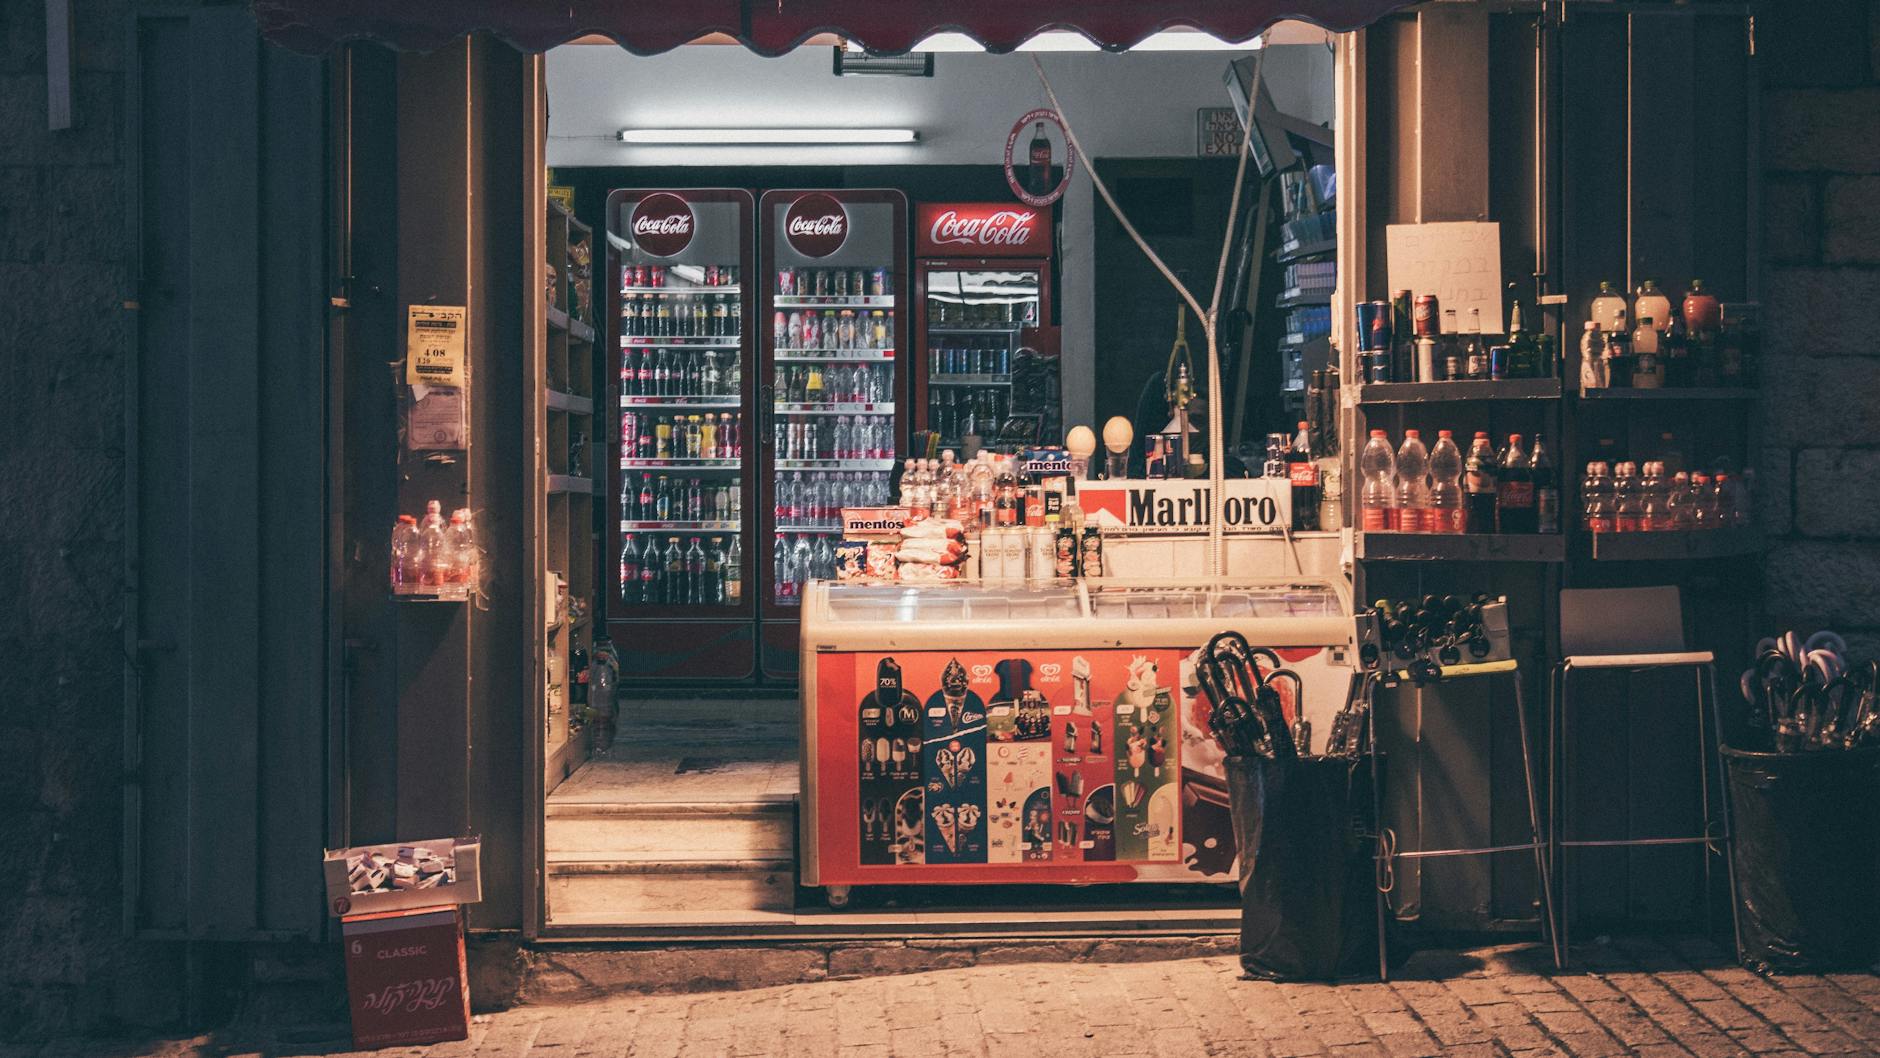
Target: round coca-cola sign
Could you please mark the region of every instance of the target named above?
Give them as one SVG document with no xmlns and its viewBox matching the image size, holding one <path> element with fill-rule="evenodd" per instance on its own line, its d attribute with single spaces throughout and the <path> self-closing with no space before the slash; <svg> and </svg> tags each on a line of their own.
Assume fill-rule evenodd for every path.
<svg viewBox="0 0 1880 1058">
<path fill-rule="evenodd" d="M 829 195 L 819 192 L 804 195 L 793 201 L 787 209 L 784 218 L 784 233 L 789 244 L 797 253 L 810 258 L 828 257 L 838 251 L 845 242 L 849 229 L 849 218 L 841 203 Z"/>
<path fill-rule="evenodd" d="M 669 193 L 660 192 L 646 196 L 634 206 L 630 219 L 630 230 L 634 243 L 647 254 L 659 257 L 671 257 L 684 251 L 691 241 L 696 229 L 696 219 L 691 207 L 682 197 Z"/>
</svg>

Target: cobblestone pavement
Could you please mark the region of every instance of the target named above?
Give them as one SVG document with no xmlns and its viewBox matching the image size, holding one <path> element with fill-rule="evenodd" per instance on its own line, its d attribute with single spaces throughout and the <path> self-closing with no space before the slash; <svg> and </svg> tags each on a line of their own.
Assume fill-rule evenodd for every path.
<svg viewBox="0 0 1880 1058">
<path fill-rule="evenodd" d="M 837 1058 L 1124 1056 L 1338 1056 L 1346 1058 L 1409 1058 L 1435 1055 L 1597 1058 L 1612 1055 L 1672 1056 L 1880 1054 L 1880 977 L 1869 974 L 1761 978 L 1735 966 L 1710 943 L 1621 940 L 1580 950 L 1570 973 L 1554 973 L 1541 950 L 1527 945 L 1417 954 L 1386 983 L 1306 985 L 1243 981 L 1231 956 L 1132 963 L 1002 964 L 714 993 L 615 996 L 560 1006 L 527 1006 L 478 1018 L 467 1042 L 371 1052 L 392 1058 L 597 1058 L 601 1056 L 833 1056 Z M 39 1049 L 34 1058 L 105 1054 L 185 1056 L 344 1054 L 346 1045 L 262 1045 L 225 1035 L 125 1050 L 66 1045 Z"/>
</svg>

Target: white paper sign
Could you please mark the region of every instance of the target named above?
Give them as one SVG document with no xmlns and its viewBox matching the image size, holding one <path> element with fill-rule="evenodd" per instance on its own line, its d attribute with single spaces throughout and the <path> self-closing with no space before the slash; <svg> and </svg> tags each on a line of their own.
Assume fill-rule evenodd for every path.
<svg viewBox="0 0 1880 1058">
<path fill-rule="evenodd" d="M 1443 222 L 1439 223 L 1388 225 L 1386 230 L 1388 283 L 1392 291 L 1408 289 L 1415 295 L 1435 294 L 1445 331 L 1451 309 L 1458 327 L 1468 330 L 1471 310 L 1480 310 L 1482 331 L 1492 334 L 1500 333 L 1505 325 L 1498 222 Z"/>
</svg>

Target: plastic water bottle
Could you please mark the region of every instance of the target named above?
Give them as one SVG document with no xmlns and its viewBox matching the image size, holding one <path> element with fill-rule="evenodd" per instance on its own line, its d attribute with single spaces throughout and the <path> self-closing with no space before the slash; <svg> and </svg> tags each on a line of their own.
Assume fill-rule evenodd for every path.
<svg viewBox="0 0 1880 1058">
<path fill-rule="evenodd" d="M 422 579 L 420 564 L 421 545 L 416 517 L 409 515 L 399 515 L 392 534 L 390 564 L 390 574 L 391 586 L 394 593 L 408 593 L 417 590 Z"/>
<path fill-rule="evenodd" d="M 1426 523 L 1430 505 L 1430 492 L 1428 484 L 1429 458 L 1427 450 L 1420 438 L 1420 430 L 1406 430 L 1405 439 L 1396 456 L 1396 465 L 1398 485 L 1398 530 L 1404 532 L 1432 532 L 1432 527 Z"/>
<path fill-rule="evenodd" d="M 1463 467 L 1462 454 L 1453 439 L 1453 431 L 1441 430 L 1436 444 L 1430 452 L 1429 464 L 1431 481 L 1429 492 L 1429 510 L 1426 516 L 1427 531 L 1441 533 L 1463 533 L 1465 526 L 1461 480 Z"/>
<path fill-rule="evenodd" d="M 1615 514 L 1612 507 L 1612 481 L 1608 464 L 1602 461 L 1593 461 L 1588 463 L 1581 487 L 1582 509 L 1582 526 L 1588 533 L 1601 533 L 1614 531 L 1615 526 Z"/>
<path fill-rule="evenodd" d="M 1620 463 L 1614 468 L 1612 491 L 1612 505 L 1614 513 L 1614 529 L 1618 532 L 1636 532 L 1642 528 L 1642 504 L 1637 486 L 1636 465 L 1629 461 Z"/>
<path fill-rule="evenodd" d="M 1642 531 L 1665 531 L 1674 527 L 1674 517 L 1669 510 L 1666 483 L 1663 476 L 1663 463 L 1649 460 L 1643 465 L 1640 479 L 1637 486 L 1640 500 L 1640 515 L 1639 526 Z"/>
<path fill-rule="evenodd" d="M 1361 454 L 1361 472 L 1364 480 L 1361 489 L 1361 529 L 1366 532 L 1395 531 L 1398 523 L 1396 512 L 1396 461 L 1384 429 L 1372 429 L 1370 438 Z"/>
</svg>

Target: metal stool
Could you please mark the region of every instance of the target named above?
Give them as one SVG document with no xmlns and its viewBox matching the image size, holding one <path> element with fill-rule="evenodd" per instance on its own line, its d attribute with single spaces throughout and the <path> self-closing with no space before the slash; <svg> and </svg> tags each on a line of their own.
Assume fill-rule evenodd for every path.
<svg viewBox="0 0 1880 1058">
<path fill-rule="evenodd" d="M 1724 857 L 1730 898 L 1734 907 L 1736 891 L 1726 779 L 1712 743 L 1705 738 L 1705 715 L 1719 742 L 1721 732 L 1713 653 L 1686 650 L 1679 588 L 1668 586 L 1614 589 L 1568 589 L 1561 592 L 1560 642 L 1564 658 L 1554 671 L 1550 694 L 1549 741 L 1549 810 L 1550 860 L 1562 871 L 1558 882 L 1565 886 L 1564 849 L 1589 847 L 1704 846 L 1705 912 L 1708 926 L 1711 900 L 1711 854 Z M 1702 836 L 1684 836 L 1569 840 L 1563 837 L 1568 826 L 1563 761 L 1567 736 L 1570 678 L 1578 670 L 1638 671 L 1687 667 L 1693 671 L 1697 689 L 1699 790 L 1703 819 Z M 1563 887 L 1561 915 L 1555 929 L 1561 962 L 1567 958 L 1569 932 Z M 1714 768 L 1720 820 L 1713 824 L 1709 783 Z"/>
<path fill-rule="evenodd" d="M 1376 897 L 1380 980 L 1388 980 L 1386 928 L 1388 913 L 1385 884 L 1381 881 L 1382 869 L 1394 861 L 1497 854 L 1530 850 L 1535 857 L 1542 914 L 1540 923 L 1543 939 L 1549 942 L 1556 967 L 1564 967 L 1564 952 L 1557 928 L 1548 845 L 1542 831 L 1536 781 L 1521 679 L 1515 660 L 1446 666 L 1440 669 L 1443 679 L 1508 674 L 1513 681 L 1530 826 L 1530 841 L 1513 844 L 1474 848 L 1398 851 L 1386 837 L 1382 808 L 1382 791 L 1378 768 L 1376 708 L 1371 693 L 1379 676 L 1367 673 L 1362 692 L 1373 706 L 1367 710 L 1371 756 L 1373 806 L 1379 834 L 1377 858 L 1381 872 Z"/>
</svg>

